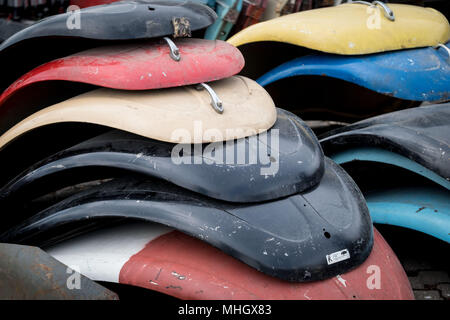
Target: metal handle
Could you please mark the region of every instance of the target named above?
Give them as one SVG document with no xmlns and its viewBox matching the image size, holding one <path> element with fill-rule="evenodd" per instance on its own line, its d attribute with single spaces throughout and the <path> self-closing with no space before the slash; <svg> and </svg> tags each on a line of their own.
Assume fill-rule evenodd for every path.
<svg viewBox="0 0 450 320">
<path fill-rule="evenodd" d="M 222 101 L 221 101 L 213 89 L 208 85 L 204 83 L 200 83 L 200 84 L 196 86 L 197 91 L 198 90 L 201 90 L 206 89 L 210 96 L 212 101 L 211 100 L 211 104 L 214 110 L 220 114 L 222 114 L 224 110 Z"/>
<path fill-rule="evenodd" d="M 433 48 L 437 49 L 437 50 L 441 48 L 443 48 L 446 52 L 448 56 L 447 61 L 449 61 L 450 63 L 450 50 L 446 45 L 442 44 L 439 44 L 433 47 Z"/>
<path fill-rule="evenodd" d="M 381 1 L 373 1 L 372 3 L 365 1 L 349 1 L 349 3 L 354 3 L 363 4 L 371 6 L 375 6 L 377 5 L 381 6 L 384 11 L 384 16 L 391 21 L 395 21 L 395 16 L 392 10 L 386 4 Z"/>
<path fill-rule="evenodd" d="M 170 49 L 170 56 L 173 60 L 178 61 L 180 61 L 181 58 L 180 53 L 178 48 L 175 44 L 170 38 L 166 37 L 162 38 L 165 40 L 168 45 Z"/>
<path fill-rule="evenodd" d="M 395 21 L 395 17 L 393 11 L 384 3 L 380 1 L 373 1 L 372 4 L 381 6 L 383 8 L 385 17 L 392 21 Z"/>
</svg>

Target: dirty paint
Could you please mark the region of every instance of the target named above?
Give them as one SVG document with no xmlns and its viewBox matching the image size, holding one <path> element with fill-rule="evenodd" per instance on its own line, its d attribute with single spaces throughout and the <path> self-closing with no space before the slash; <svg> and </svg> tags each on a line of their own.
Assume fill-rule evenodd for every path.
<svg viewBox="0 0 450 320">
<path fill-rule="evenodd" d="M 152 289 L 183 299 L 299 299 L 303 300 L 336 299 L 414 299 L 406 275 L 396 257 L 382 237 L 375 230 L 375 244 L 372 253 L 364 264 L 356 269 L 338 277 L 318 282 L 299 284 L 290 283 L 267 276 L 226 255 L 220 251 L 197 240 L 175 231 L 160 237 L 151 242 L 141 251 L 135 255 L 125 264 L 120 273 L 120 282 Z M 381 290 L 371 290 L 367 288 L 366 283 L 367 276 L 366 269 L 373 264 L 381 267 Z M 190 274 L 188 281 L 182 281 L 170 274 L 173 269 Z M 161 270 L 158 288 L 149 285 L 148 279 L 153 279 L 158 270 Z M 175 292 L 174 287 L 179 288 Z"/>
<path fill-rule="evenodd" d="M 339 276 L 346 280 L 346 288 L 335 277 L 323 281 L 298 284 L 287 282 L 265 275 L 211 246 L 177 231 L 172 230 L 154 238 L 153 228 L 158 229 L 158 225 L 139 222 L 130 222 L 120 225 L 81 236 L 58 244 L 49 250 L 50 254 L 58 253 L 57 257 L 60 261 L 75 264 L 80 260 L 81 272 L 96 280 L 102 280 L 103 263 L 112 262 L 117 248 L 117 242 L 134 243 L 139 239 L 137 248 L 130 245 L 123 246 L 122 253 L 125 257 L 128 251 L 129 260 L 124 263 L 117 278 L 120 283 L 138 286 L 168 294 L 181 299 L 297 299 L 306 300 L 329 299 L 414 299 L 407 277 L 394 253 L 378 232 L 374 230 L 374 248 L 368 259 L 360 267 Z M 369 290 L 365 283 L 369 275 L 366 270 L 372 265 L 379 265 L 381 273 L 381 290 Z M 147 236 L 148 242 L 142 248 L 142 242 Z M 103 243 L 103 249 L 98 251 L 98 243 Z M 181 280 L 173 273 L 187 277 Z M 70 253 L 77 252 L 76 256 Z M 102 259 L 102 264 L 97 263 Z"/>
<path fill-rule="evenodd" d="M 143 90 L 173 87 L 208 82 L 230 77 L 238 73 L 244 67 L 244 60 L 239 50 L 223 41 L 211 41 L 200 39 L 174 39 L 181 56 L 181 61 L 174 61 L 170 56 L 170 48 L 164 41 L 158 41 L 136 44 L 125 44 L 100 47 L 84 51 L 46 63 L 25 74 L 12 84 L 0 97 L 0 108 L 12 108 L 6 102 L 25 88 L 45 82 L 49 83 L 47 88 L 52 89 L 52 81 L 65 81 L 86 83 L 98 86 L 124 90 Z"/>
</svg>

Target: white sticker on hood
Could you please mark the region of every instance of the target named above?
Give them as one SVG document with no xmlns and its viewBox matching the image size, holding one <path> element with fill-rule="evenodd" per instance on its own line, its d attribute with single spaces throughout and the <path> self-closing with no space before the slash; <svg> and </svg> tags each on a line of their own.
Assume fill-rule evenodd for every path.
<svg viewBox="0 0 450 320">
<path fill-rule="evenodd" d="M 345 249 L 326 255 L 326 257 L 328 265 L 332 264 L 345 260 L 349 259 L 350 257 L 349 251 L 346 249 Z"/>
</svg>

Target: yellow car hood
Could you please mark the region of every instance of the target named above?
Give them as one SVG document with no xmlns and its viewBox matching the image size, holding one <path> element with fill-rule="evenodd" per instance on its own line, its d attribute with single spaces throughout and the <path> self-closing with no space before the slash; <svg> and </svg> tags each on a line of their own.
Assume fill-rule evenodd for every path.
<svg viewBox="0 0 450 320">
<path fill-rule="evenodd" d="M 283 42 L 305 47 L 315 50 L 331 53 L 348 55 L 355 54 L 365 54 L 409 48 L 432 46 L 442 43 L 446 43 L 450 38 L 450 26 L 444 15 L 434 9 L 402 4 L 388 4 L 395 16 L 395 21 L 388 20 L 384 15 L 384 11 L 378 6 L 374 8 L 367 5 L 354 3 L 299 12 L 256 24 L 245 29 L 230 38 L 228 42 L 236 46 L 254 42 L 269 41 Z"/>
</svg>

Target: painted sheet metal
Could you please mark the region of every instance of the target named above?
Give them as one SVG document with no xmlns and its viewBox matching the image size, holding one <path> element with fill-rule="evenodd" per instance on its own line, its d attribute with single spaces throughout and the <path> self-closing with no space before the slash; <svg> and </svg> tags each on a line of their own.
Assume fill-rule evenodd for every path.
<svg viewBox="0 0 450 320">
<path fill-rule="evenodd" d="M 176 61 L 170 57 L 170 49 L 167 43 L 163 40 L 104 46 L 84 51 L 46 63 L 23 75 L 8 88 L 0 97 L 0 133 L 4 133 L 8 129 L 31 114 L 51 105 L 58 103 L 90 90 L 96 86 L 127 90 L 144 90 L 173 87 L 213 81 L 230 77 L 238 73 L 244 65 L 244 60 L 239 50 L 223 41 L 212 41 L 200 39 L 174 39 L 180 55 L 180 60 Z"/>
<path fill-rule="evenodd" d="M 223 41 L 212 41 L 200 39 L 175 39 L 174 42 L 180 51 L 180 60 L 176 61 L 170 57 L 170 49 L 165 41 L 152 41 L 106 46 L 91 49 L 46 63 L 25 74 L 12 84 L 0 97 L 0 106 L 4 105 L 5 101 L 22 88 L 39 82 L 60 80 L 61 81 L 81 82 L 103 87 L 126 90 L 145 90 L 180 86 L 213 81 L 229 77 L 238 73 L 244 65 L 244 60 L 239 50 Z"/>
<path fill-rule="evenodd" d="M 189 21 L 189 29 L 193 31 L 205 28 L 215 21 L 217 16 L 213 10 L 206 6 L 190 1 L 154 1 L 150 3 L 144 0 L 122 1 L 104 5 L 85 8 L 80 11 L 80 28 L 71 28 L 67 26 L 70 20 L 71 12 L 48 17 L 15 34 L 0 45 L 0 53 L 27 40 L 45 37 L 79 37 L 87 39 L 118 40 L 145 39 L 166 36 L 177 36 L 172 19 L 176 17 L 183 17 Z"/>
<path fill-rule="evenodd" d="M 254 202 L 271 200 L 301 192 L 316 186 L 324 175 L 324 158 L 322 150 L 314 134 L 303 121 L 291 113 L 278 109 L 277 120 L 272 128 L 260 135 L 211 145 L 197 146 L 185 146 L 181 148 L 174 144 L 165 143 L 115 130 L 83 142 L 40 161 L 9 182 L 6 186 L 0 189 L 0 199 L 7 199 L 17 207 L 17 202 L 32 197 L 24 190 L 29 190 L 31 185 L 50 177 L 77 168 L 78 176 L 87 175 L 91 167 L 102 168 L 111 168 L 127 170 L 149 176 L 166 180 L 189 190 L 217 199 L 234 202 Z M 56 190 L 55 183 L 43 183 L 53 188 L 50 192 Z M 39 193 L 45 188 L 40 187 Z M 266 153 L 271 154 L 272 160 Z"/>
<path fill-rule="evenodd" d="M 162 181 L 127 173 L 125 177 L 117 178 L 72 195 L 10 228 L 2 226 L 5 231 L 0 237 L 2 241 L 40 245 L 47 244 L 72 236 L 74 224 L 79 235 L 96 222 L 101 222 L 113 218 L 122 218 L 144 220 L 163 224 L 200 239 L 220 249 L 263 273 L 293 282 L 315 281 L 330 278 L 348 271 L 362 264 L 370 254 L 373 243 L 372 224 L 364 198 L 353 181 L 344 170 L 326 158 L 324 177 L 316 188 L 276 200 L 251 204 L 238 204 L 215 200 Z M 31 214 L 20 212 L 21 217 Z"/>
<path fill-rule="evenodd" d="M 374 9 L 366 5 L 353 3 L 330 7 L 304 11 L 288 15 L 253 25 L 247 28 L 230 38 L 228 42 L 236 46 L 254 42 L 269 41 L 284 42 L 328 53 L 343 54 L 365 54 L 410 48 L 434 46 L 440 43 L 447 43 L 450 39 L 450 27 L 446 17 L 434 9 L 400 4 L 388 4 L 395 15 L 395 22 L 383 17 L 383 12 L 379 9 Z"/>
<path fill-rule="evenodd" d="M 87 49 L 108 41 L 123 41 L 154 38 L 165 36 L 182 37 L 190 36 L 192 32 L 206 28 L 214 22 L 217 16 L 212 9 L 204 5 L 189 1 L 180 1 L 174 0 L 149 2 L 141 0 L 135 1 L 124 1 L 82 9 L 78 12 L 71 12 L 48 17 L 18 32 L 0 44 L 0 67 L 2 71 L 2 77 L 0 81 L 0 91 L 2 91 L 23 74 L 43 63 Z"/>
<path fill-rule="evenodd" d="M 450 191 L 437 187 L 426 187 L 414 186 L 394 189 L 390 188 L 366 193 L 365 195 L 371 216 L 374 223 L 387 224 L 404 227 L 425 233 L 450 243 Z"/>
<path fill-rule="evenodd" d="M 92 232 L 60 243 L 46 249 L 48 253 L 64 263 L 78 265 L 82 273 L 94 280 L 116 282 L 137 286 L 160 292 L 182 299 L 249 299 L 300 300 L 347 299 L 351 300 L 414 299 L 407 276 L 393 251 L 378 232 L 374 229 L 374 247 L 368 259 L 358 268 L 331 279 L 315 282 L 293 284 L 263 274 L 249 267 L 208 244 L 174 230 L 159 225 L 133 222 Z M 377 271 L 380 279 L 378 290 L 375 282 L 369 279 Z M 373 266 L 379 266 L 376 271 Z"/>
<path fill-rule="evenodd" d="M 157 140 L 175 143 L 204 143 L 234 139 L 250 136 L 263 132 L 272 127 L 276 120 L 276 109 L 272 100 L 266 91 L 255 82 L 245 77 L 237 76 L 210 83 L 211 87 L 222 101 L 224 110 L 222 114 L 217 113 L 211 105 L 211 98 L 207 90 L 198 90 L 194 87 L 181 87 L 147 91 L 124 91 L 109 89 L 99 89 L 80 95 L 37 112 L 20 122 L 0 137 L 0 149 L 19 136 L 36 128 L 55 123 L 70 122 L 82 122 L 98 124 L 125 131 Z"/>
<path fill-rule="evenodd" d="M 25 246 L 13 244 L 0 243 L 0 300 L 118 300 L 118 296 L 114 293 L 91 280 L 84 275 L 57 260 L 42 250 L 36 247 Z"/>
<path fill-rule="evenodd" d="M 450 100 L 450 58 L 444 48 L 436 49 L 429 47 L 427 48 L 413 49 L 362 56 L 351 56 L 316 54 L 301 57 L 283 64 L 263 75 L 257 81 L 260 85 L 264 86 L 284 78 L 309 75 L 331 77 L 347 81 L 380 93 L 402 99 L 420 101 L 443 101 Z M 446 45 L 450 46 L 450 42 Z"/>
<path fill-rule="evenodd" d="M 361 147 L 370 148 L 374 147 L 395 153 L 412 161 L 429 170 L 415 169 L 411 167 L 409 169 L 436 181 L 448 189 L 450 178 L 450 103 L 445 103 L 398 111 L 361 121 L 351 125 L 329 132 L 322 136 L 321 143 L 325 154 L 332 156 L 337 153 L 341 153 L 348 150 L 345 162 L 352 159 L 351 151 Z M 389 155 L 370 152 L 366 156 L 375 156 L 380 159 L 374 161 L 388 161 L 395 158 Z M 433 172 L 442 179 L 430 175 L 429 171 Z M 405 162 L 405 166 L 411 165 Z"/>
<path fill-rule="evenodd" d="M 392 152 L 379 148 L 368 148 L 360 147 L 346 150 L 332 154 L 332 158 L 336 163 L 341 164 L 350 163 L 354 161 L 368 161 L 388 164 L 403 168 L 420 175 L 430 180 L 435 182 L 450 191 L 450 181 L 441 176 L 420 164 L 412 160 L 397 153 Z"/>
<path fill-rule="evenodd" d="M 214 23 L 210 26 L 208 28 L 205 33 L 205 39 L 215 39 L 226 40 L 230 31 L 236 22 L 242 9 L 243 0 L 222 0 L 220 1 L 216 1 L 216 10 L 218 17 Z"/>
</svg>

